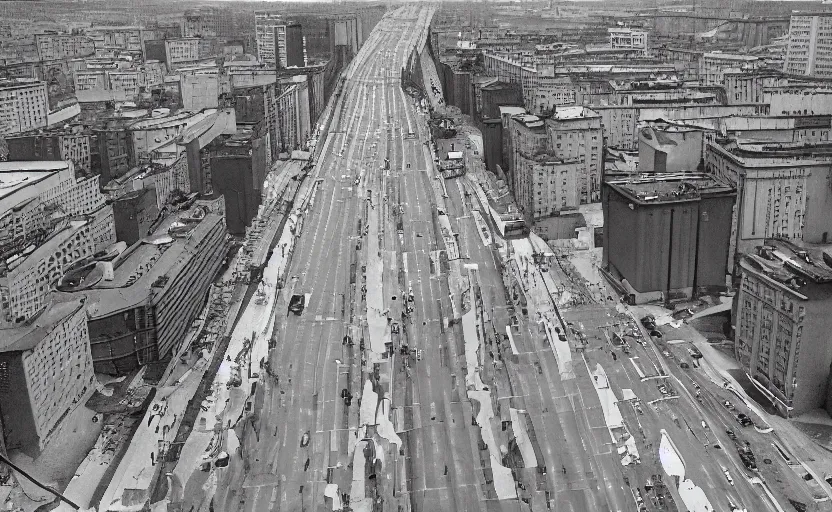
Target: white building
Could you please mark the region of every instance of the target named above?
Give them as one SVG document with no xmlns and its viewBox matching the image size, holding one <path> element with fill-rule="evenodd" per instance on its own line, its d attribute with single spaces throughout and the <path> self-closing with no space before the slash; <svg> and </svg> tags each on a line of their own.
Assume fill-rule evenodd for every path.
<svg viewBox="0 0 832 512">
<path fill-rule="evenodd" d="M 726 73 L 752 70 L 760 68 L 764 64 L 764 60 L 756 56 L 746 55 L 730 54 L 719 52 L 712 52 L 703 54 L 700 60 L 699 78 L 701 85 L 723 85 L 724 77 Z"/>
<path fill-rule="evenodd" d="M 0 405 L 7 449 L 18 449 L 35 458 L 49 441 L 50 437 L 67 415 L 84 402 L 94 389 L 94 374 L 90 347 L 87 317 L 83 302 L 77 301 L 53 304 L 39 316 L 23 326 L 0 330 Z"/>
<path fill-rule="evenodd" d="M 0 80 L 0 134 L 10 135 L 46 127 L 48 123 L 47 117 L 49 105 L 47 95 L 46 83 L 35 79 L 15 79 L 13 80 Z"/>
<path fill-rule="evenodd" d="M 808 15 L 795 14 L 791 16 L 788 38 L 788 44 L 784 66 L 784 72 L 791 74 L 825 77 L 832 76 L 832 13 L 815 13 Z"/>
<path fill-rule="evenodd" d="M 641 50 L 645 54 L 648 50 L 648 32 L 639 30 L 635 30 L 628 28 L 608 28 L 610 47 L 614 49 L 636 49 Z"/>
<path fill-rule="evenodd" d="M 255 11 L 255 21 L 257 52 L 258 58 L 260 62 L 275 66 L 286 67 L 286 28 L 288 23 L 280 14 L 271 12 L 261 11 Z"/>
</svg>

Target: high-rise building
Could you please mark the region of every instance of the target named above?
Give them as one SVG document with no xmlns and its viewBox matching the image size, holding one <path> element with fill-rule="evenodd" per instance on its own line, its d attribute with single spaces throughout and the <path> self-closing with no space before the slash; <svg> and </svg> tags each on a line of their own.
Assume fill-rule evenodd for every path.
<svg viewBox="0 0 832 512">
<path fill-rule="evenodd" d="M 578 174 L 576 183 L 578 200 L 580 204 L 585 204 L 600 201 L 601 178 L 604 150 L 601 123 L 601 115 L 583 106 L 557 108 L 554 115 L 547 119 L 546 124 L 550 144 L 555 156 L 563 160 L 577 160 L 579 164 Z"/>
<path fill-rule="evenodd" d="M 259 11 L 255 11 L 255 31 L 258 59 L 263 63 L 277 67 L 286 67 L 286 29 L 288 23 L 281 14 L 271 12 Z"/>
<path fill-rule="evenodd" d="M 832 361 L 832 345 L 827 341 L 832 327 L 832 269 L 824 263 L 824 257 L 783 240 L 767 240 L 752 254 L 743 255 L 740 259 L 739 268 L 741 283 L 734 301 L 735 355 L 755 386 L 765 395 L 783 416 L 796 416 L 810 410 L 825 407 L 830 410 L 828 386 Z"/>
<path fill-rule="evenodd" d="M 815 13 L 793 14 L 790 19 L 788 46 L 784 66 L 784 71 L 789 74 L 825 77 L 832 76 L 832 13 Z"/>
<path fill-rule="evenodd" d="M 94 388 L 94 375 L 90 349 L 86 312 L 82 302 L 77 300 L 52 305 L 25 325 L 0 330 L 0 402 L 6 445 L 8 449 L 18 449 L 36 458 L 68 413 L 81 405 Z"/>
<path fill-rule="evenodd" d="M 14 79 L 12 80 L 0 80 L 0 134 L 14 134 L 46 127 L 48 123 L 47 115 L 49 107 L 47 95 L 46 83 L 35 79 Z"/>
</svg>

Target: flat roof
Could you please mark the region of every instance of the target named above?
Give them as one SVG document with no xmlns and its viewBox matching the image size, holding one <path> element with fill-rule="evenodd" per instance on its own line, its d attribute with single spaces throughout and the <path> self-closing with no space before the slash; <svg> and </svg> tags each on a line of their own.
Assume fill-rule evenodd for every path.
<svg viewBox="0 0 832 512">
<path fill-rule="evenodd" d="M 506 106 L 502 105 L 498 107 L 501 115 L 512 115 L 512 116 L 526 113 L 525 108 L 517 106 Z"/>
<path fill-rule="evenodd" d="M 736 195 L 736 190 L 726 182 L 712 175 L 701 173 L 672 173 L 650 174 L 645 173 L 625 178 L 616 178 L 607 180 L 607 184 L 619 193 L 637 204 L 644 205 L 677 202 L 697 201 L 704 195 L 712 196 L 717 195 Z"/>
<path fill-rule="evenodd" d="M 38 183 L 63 170 L 69 170 L 69 164 L 63 161 L 15 161 L 13 162 L 0 162 L 0 199 L 9 197 L 20 190 L 27 187 Z"/>
<path fill-rule="evenodd" d="M 8 328 L 0 328 L 0 352 L 12 352 L 30 350 L 36 347 L 42 340 L 68 317 L 74 314 L 80 309 L 84 307 L 84 303 L 79 299 L 66 302 L 51 303 L 39 314 L 22 325 Z"/>
<path fill-rule="evenodd" d="M 556 107 L 553 119 L 561 120 L 597 117 L 601 115 L 588 108 L 581 106 L 569 106 L 565 107 Z"/>
<path fill-rule="evenodd" d="M 832 267 L 830 267 L 830 258 L 821 250 L 814 248 L 798 245 L 789 240 L 767 239 L 762 245 L 757 247 L 756 254 L 743 254 L 740 260 L 740 265 L 743 270 L 765 277 L 781 287 L 790 291 L 805 300 L 824 300 L 832 298 Z"/>
<path fill-rule="evenodd" d="M 203 239 L 216 224 L 223 221 L 223 216 L 208 212 L 203 219 L 193 224 L 189 234 L 173 238 L 168 235 L 168 229 L 173 223 L 188 217 L 195 207 L 190 210 L 169 216 L 152 235 L 137 242 L 114 260 L 113 281 L 101 280 L 86 289 L 64 292 L 56 292 L 56 295 L 69 297 L 86 296 L 87 311 L 92 318 L 100 318 L 135 306 L 146 301 L 156 288 L 152 286 L 160 277 L 167 275 L 171 281 L 192 254 L 189 248 Z"/>
</svg>

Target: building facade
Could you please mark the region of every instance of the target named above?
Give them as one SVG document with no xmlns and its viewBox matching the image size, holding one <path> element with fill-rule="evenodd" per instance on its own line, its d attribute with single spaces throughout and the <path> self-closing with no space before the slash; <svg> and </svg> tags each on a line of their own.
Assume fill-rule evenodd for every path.
<svg viewBox="0 0 832 512">
<path fill-rule="evenodd" d="M 610 47 L 614 49 L 637 49 L 646 54 L 648 50 L 648 32 L 629 28 L 609 28 L 608 31 Z"/>
<path fill-rule="evenodd" d="M 47 127 L 49 106 L 46 83 L 35 79 L 17 79 L 15 80 L 0 80 L 0 135 L 9 135 Z"/>
<path fill-rule="evenodd" d="M 816 14 L 794 14 L 790 17 L 788 44 L 783 70 L 788 74 L 824 77 L 832 76 L 832 13 L 818 13 Z"/>
<path fill-rule="evenodd" d="M 3 345 L 0 349 L 0 411 L 2 415 L 6 448 L 19 449 L 32 457 L 37 457 L 57 428 L 70 412 L 82 404 L 94 388 L 94 375 L 90 349 L 86 312 L 82 302 L 76 301 L 53 305 L 26 325 L 10 329 L 0 329 Z"/>
<path fill-rule="evenodd" d="M 832 349 L 827 340 L 832 326 L 832 317 L 828 314 L 832 306 L 832 269 L 822 263 L 821 257 L 779 240 L 769 240 L 753 253 L 745 255 L 739 260 L 740 285 L 734 304 L 735 340 L 734 347 L 736 359 L 747 373 L 754 385 L 766 395 L 781 415 L 789 418 L 817 408 L 830 409 L 829 381 Z"/>
<path fill-rule="evenodd" d="M 565 161 L 577 161 L 579 166 L 576 182 L 578 203 L 583 204 L 600 201 L 601 179 L 603 168 L 604 149 L 601 122 L 601 115 L 585 107 L 576 106 L 556 109 L 554 114 L 546 120 L 546 129 L 548 133 L 550 146 L 556 157 Z"/>
<path fill-rule="evenodd" d="M 701 290 L 723 290 L 727 289 L 728 259 L 728 246 L 731 230 L 731 216 L 735 195 L 733 188 L 724 182 L 706 174 L 689 173 L 684 175 L 654 175 L 645 179 L 633 177 L 611 178 L 605 182 L 602 204 L 605 222 L 603 234 L 603 265 L 630 293 L 629 301 L 635 303 L 693 297 Z"/>
</svg>

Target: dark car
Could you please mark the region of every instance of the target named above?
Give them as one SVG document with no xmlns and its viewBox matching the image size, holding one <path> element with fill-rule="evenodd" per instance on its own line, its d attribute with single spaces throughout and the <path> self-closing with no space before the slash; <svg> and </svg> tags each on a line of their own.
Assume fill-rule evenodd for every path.
<svg viewBox="0 0 832 512">
<path fill-rule="evenodd" d="M 736 417 L 736 421 L 741 425 L 745 427 L 753 425 L 753 421 L 746 415 L 742 413 L 739 413 Z"/>
<path fill-rule="evenodd" d="M 649 330 L 655 330 L 656 327 L 655 318 L 653 315 L 648 315 L 644 317 L 641 320 L 642 325 Z"/>
<path fill-rule="evenodd" d="M 728 429 L 727 431 L 726 429 L 726 434 L 727 434 L 729 438 L 735 441 L 737 440 L 737 436 L 732 430 Z"/>
<path fill-rule="evenodd" d="M 296 315 L 301 315 L 305 307 L 305 296 L 302 294 L 294 294 L 290 299 L 288 310 Z"/>
<path fill-rule="evenodd" d="M 685 362 L 681 362 L 680 365 L 681 368 L 684 369 L 688 369 L 690 368 L 689 364 Z"/>
</svg>

